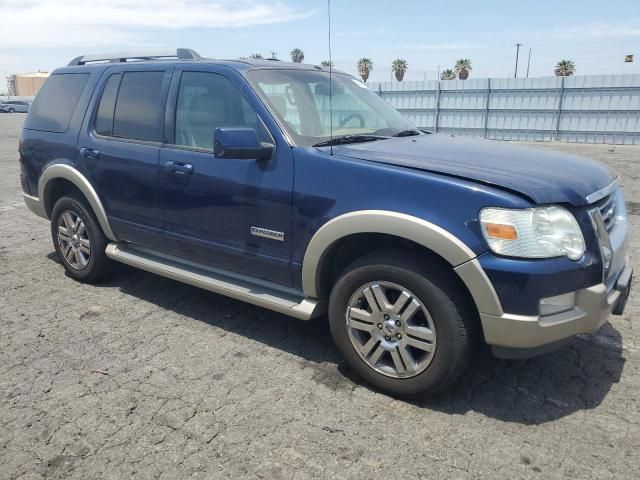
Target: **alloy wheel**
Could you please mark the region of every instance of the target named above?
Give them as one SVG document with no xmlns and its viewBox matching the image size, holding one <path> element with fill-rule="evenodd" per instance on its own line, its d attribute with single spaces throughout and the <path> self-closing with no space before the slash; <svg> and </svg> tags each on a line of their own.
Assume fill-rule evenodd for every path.
<svg viewBox="0 0 640 480">
<path fill-rule="evenodd" d="M 91 256 L 91 244 L 89 236 L 84 223 L 78 214 L 70 210 L 66 210 L 59 216 L 58 223 L 58 229 L 57 236 L 61 252 L 66 262 L 73 268 L 77 270 L 82 270 L 87 267 Z"/>
<path fill-rule="evenodd" d="M 346 313 L 347 326 L 351 342 L 360 357 L 372 368 L 378 372 L 393 378 L 409 378 L 417 375 L 426 369 L 433 359 L 436 347 L 436 332 L 433 320 L 426 307 L 411 291 L 396 283 L 383 281 L 368 283 L 358 288 L 349 301 Z"/>
</svg>

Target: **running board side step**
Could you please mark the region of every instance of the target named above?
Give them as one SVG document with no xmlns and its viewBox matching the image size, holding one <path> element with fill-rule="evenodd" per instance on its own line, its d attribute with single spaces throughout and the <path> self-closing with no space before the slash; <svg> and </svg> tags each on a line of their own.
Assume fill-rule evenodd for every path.
<svg viewBox="0 0 640 480">
<path fill-rule="evenodd" d="M 306 298 L 292 289 L 287 289 L 271 283 L 228 272 L 222 270 L 199 266 L 194 263 L 158 252 L 136 247 L 123 243 L 110 243 L 106 249 L 106 255 L 116 261 L 162 276 L 268 309 L 302 320 L 308 320 L 324 313 L 324 304 L 315 299 Z"/>
</svg>

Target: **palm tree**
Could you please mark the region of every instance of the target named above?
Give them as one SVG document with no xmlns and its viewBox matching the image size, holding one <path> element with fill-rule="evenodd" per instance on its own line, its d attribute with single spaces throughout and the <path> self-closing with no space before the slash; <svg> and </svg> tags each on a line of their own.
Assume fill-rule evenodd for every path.
<svg viewBox="0 0 640 480">
<path fill-rule="evenodd" d="M 472 69 L 471 64 L 471 59 L 459 59 L 454 66 L 454 70 L 460 80 L 465 80 L 469 77 L 469 73 Z"/>
<path fill-rule="evenodd" d="M 456 73 L 451 69 L 446 69 L 442 71 L 440 76 L 440 80 L 452 80 L 456 79 Z"/>
<path fill-rule="evenodd" d="M 252 59 L 263 59 L 263 56 L 259 53 L 253 53 L 255 54 L 251 54 L 249 58 Z"/>
<path fill-rule="evenodd" d="M 327 60 L 323 60 L 320 65 L 325 68 L 333 67 L 334 66 L 333 62 Z"/>
<path fill-rule="evenodd" d="M 301 49 L 297 48 L 294 48 L 290 53 L 291 58 L 292 62 L 298 63 L 302 63 L 304 60 L 304 53 Z"/>
<path fill-rule="evenodd" d="M 556 66 L 554 72 L 556 76 L 570 76 L 574 74 L 576 69 L 575 64 L 572 60 L 564 59 L 559 61 Z"/>
<path fill-rule="evenodd" d="M 392 70 L 394 73 L 396 78 L 399 82 L 403 80 L 405 74 L 408 68 L 408 64 L 406 60 L 402 59 L 395 59 L 392 64 Z"/>
<path fill-rule="evenodd" d="M 365 83 L 369 77 L 370 73 L 373 69 L 373 63 L 371 59 L 367 58 L 360 58 L 357 63 L 357 68 L 360 75 Z"/>
</svg>

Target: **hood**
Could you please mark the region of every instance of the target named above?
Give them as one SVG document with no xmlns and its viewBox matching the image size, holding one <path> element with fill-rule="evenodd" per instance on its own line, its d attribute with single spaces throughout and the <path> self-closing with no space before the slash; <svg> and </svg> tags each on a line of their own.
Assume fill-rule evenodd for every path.
<svg viewBox="0 0 640 480">
<path fill-rule="evenodd" d="M 334 153 L 342 156 L 372 161 L 453 176 L 492 185 L 522 194 L 537 204 L 556 203 L 569 203 L 576 206 L 589 204 L 586 197 L 610 184 L 617 177 L 608 167 L 591 159 L 544 149 L 537 149 L 511 145 L 505 142 L 464 138 L 441 134 L 429 134 L 417 136 L 398 138 L 348 145 L 334 146 Z"/>
</svg>

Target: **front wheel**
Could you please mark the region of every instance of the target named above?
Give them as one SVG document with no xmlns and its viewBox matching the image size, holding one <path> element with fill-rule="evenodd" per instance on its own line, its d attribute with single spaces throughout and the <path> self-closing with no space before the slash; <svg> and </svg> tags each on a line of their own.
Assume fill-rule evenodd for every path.
<svg viewBox="0 0 640 480">
<path fill-rule="evenodd" d="M 330 296 L 329 315 L 331 330 L 337 347 L 357 373 L 374 386 L 393 395 L 411 397 L 431 395 L 440 392 L 454 381 L 466 367 L 472 354 L 475 314 L 452 271 L 436 261 L 430 262 L 427 257 L 413 256 L 400 251 L 390 251 L 368 255 L 349 266 L 336 283 Z"/>
</svg>

